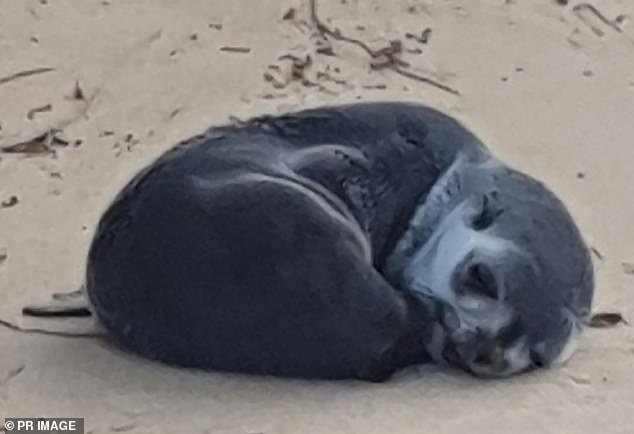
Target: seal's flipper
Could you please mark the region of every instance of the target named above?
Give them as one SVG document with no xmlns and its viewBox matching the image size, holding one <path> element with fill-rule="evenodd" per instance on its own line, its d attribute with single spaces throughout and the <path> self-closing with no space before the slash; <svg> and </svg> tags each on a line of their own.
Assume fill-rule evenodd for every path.
<svg viewBox="0 0 634 434">
<path fill-rule="evenodd" d="M 66 293 L 56 293 L 52 295 L 53 300 L 49 303 L 45 304 L 31 305 L 24 306 L 22 310 L 23 315 L 34 317 L 89 317 L 92 315 L 83 285 L 79 290 Z"/>
</svg>

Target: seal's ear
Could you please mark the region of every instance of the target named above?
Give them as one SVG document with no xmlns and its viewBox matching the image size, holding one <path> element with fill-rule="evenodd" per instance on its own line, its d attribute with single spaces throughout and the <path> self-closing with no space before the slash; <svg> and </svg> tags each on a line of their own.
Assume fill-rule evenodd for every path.
<svg viewBox="0 0 634 434">
<path fill-rule="evenodd" d="M 27 305 L 22 308 L 22 315 L 34 317 L 90 317 L 92 314 L 83 287 L 78 290 L 67 293 L 56 293 L 52 295 L 53 300 L 49 304 L 31 305 Z"/>
</svg>

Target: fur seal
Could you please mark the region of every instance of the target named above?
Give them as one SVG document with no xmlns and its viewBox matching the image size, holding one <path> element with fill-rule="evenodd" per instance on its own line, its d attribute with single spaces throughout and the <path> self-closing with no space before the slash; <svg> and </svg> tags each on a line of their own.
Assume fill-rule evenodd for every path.
<svg viewBox="0 0 634 434">
<path fill-rule="evenodd" d="M 86 290 L 93 312 L 113 340 L 139 354 L 174 365 L 236 372 L 330 379 L 347 378 L 382 381 L 402 367 L 431 360 L 457 367 L 479 376 L 506 376 L 553 364 L 569 357 L 592 301 L 594 281 L 590 255 L 573 220 L 563 204 L 542 183 L 498 161 L 475 135 L 449 116 L 422 105 L 392 102 L 355 104 L 306 110 L 279 116 L 265 116 L 213 128 L 174 147 L 134 177 L 101 217 L 87 259 Z"/>
</svg>

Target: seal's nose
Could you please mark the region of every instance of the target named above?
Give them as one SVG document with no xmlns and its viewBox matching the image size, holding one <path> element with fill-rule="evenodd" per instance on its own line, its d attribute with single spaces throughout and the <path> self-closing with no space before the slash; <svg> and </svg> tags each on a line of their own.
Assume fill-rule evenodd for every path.
<svg viewBox="0 0 634 434">
<path fill-rule="evenodd" d="M 481 335 L 477 335 L 468 340 L 460 342 L 453 341 L 446 344 L 443 350 L 442 355 L 446 362 L 453 366 L 467 371 L 477 376 L 485 378 L 490 377 L 495 377 L 508 370 L 509 364 L 505 357 L 504 347 L 495 339 L 488 339 Z"/>
<path fill-rule="evenodd" d="M 539 368 L 543 367 L 547 365 L 546 357 L 544 355 L 537 351 L 533 349 L 529 350 L 529 355 L 532 365 L 535 367 Z"/>
</svg>

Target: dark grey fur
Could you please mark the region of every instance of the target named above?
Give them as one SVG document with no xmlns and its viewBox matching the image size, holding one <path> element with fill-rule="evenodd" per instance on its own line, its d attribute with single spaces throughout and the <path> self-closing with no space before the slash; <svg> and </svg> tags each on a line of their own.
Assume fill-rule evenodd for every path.
<svg viewBox="0 0 634 434">
<path fill-rule="evenodd" d="M 350 229 L 327 214 L 311 199 L 284 184 L 289 182 L 301 185 L 328 202 L 333 202 L 319 187 L 334 193 L 343 203 L 330 203 L 331 209 L 343 216 L 351 213 L 371 241 L 374 263 L 379 268 L 403 231 L 417 203 L 460 148 L 479 146 L 477 141 L 450 119 L 430 109 L 401 104 L 368 104 L 310 111 L 216 128 L 177 146 L 136 177 L 117 198 L 100 221 L 88 258 L 87 293 L 100 321 L 118 342 L 144 355 L 178 365 L 234 371 L 309 377 L 382 379 L 403 365 L 426 360 L 423 344 L 434 321 L 425 304 L 392 288 L 366 258 Z M 296 150 L 331 144 L 339 147 L 286 164 L 284 158 Z M 270 181 L 241 179 L 242 175 L 259 174 L 271 177 Z"/>
<path fill-rule="evenodd" d="M 592 300 L 593 280 L 586 247 L 565 208 L 542 184 L 495 161 L 481 142 L 458 122 L 428 107 L 399 103 L 370 103 L 316 109 L 217 127 L 176 146 L 135 177 L 118 196 L 100 220 L 88 257 L 86 287 L 92 308 L 112 338 L 137 353 L 172 364 L 229 371 L 289 376 L 383 380 L 404 366 L 434 358 L 482 375 L 508 375 L 553 361 L 570 331 L 562 311 L 584 316 Z M 433 265 L 433 256 L 463 242 L 442 226 L 443 220 L 467 234 L 475 229 L 493 239 L 510 240 L 532 258 L 529 262 L 509 254 L 480 260 L 507 286 L 503 296 L 493 295 L 480 310 L 465 310 L 461 300 L 481 302 L 479 298 L 456 298 L 464 270 L 479 253 L 478 246 L 451 259 L 451 282 L 445 287 L 427 286 L 425 274 L 446 273 L 447 264 Z M 503 348 L 521 337 L 532 346 L 514 350 L 505 356 Z M 501 309 L 512 314 L 507 325 L 501 318 Z M 480 366 L 483 351 L 489 353 L 486 368 Z"/>
</svg>

